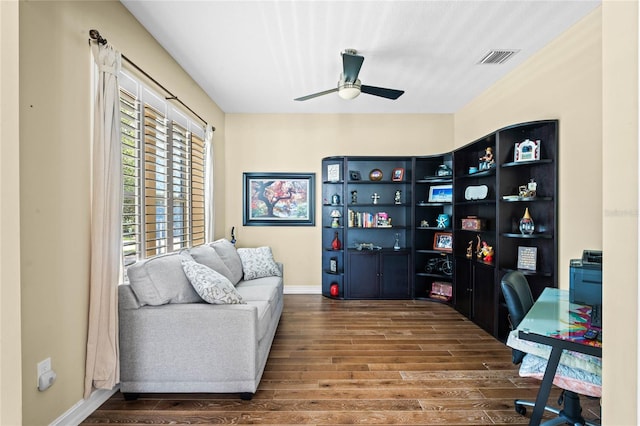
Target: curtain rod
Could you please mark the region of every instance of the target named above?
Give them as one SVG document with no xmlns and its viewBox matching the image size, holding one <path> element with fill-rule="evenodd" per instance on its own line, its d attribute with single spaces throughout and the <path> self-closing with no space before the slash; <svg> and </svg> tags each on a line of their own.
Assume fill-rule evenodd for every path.
<svg viewBox="0 0 640 426">
<path fill-rule="evenodd" d="M 182 101 L 170 91 L 161 84 L 123 54 L 121 54 L 121 57 L 138 71 L 168 94 L 169 96 L 164 98 L 167 100 L 174 100 L 178 102 L 187 109 L 202 122 L 206 125 L 209 123 L 205 120 Z M 90 37 L 89 43 L 93 40 L 98 44 L 103 45 L 107 45 L 107 39 L 103 38 L 100 34 L 98 30 L 92 29 L 88 32 Z M 212 130 L 215 131 L 215 127 L 212 126 Z"/>
</svg>

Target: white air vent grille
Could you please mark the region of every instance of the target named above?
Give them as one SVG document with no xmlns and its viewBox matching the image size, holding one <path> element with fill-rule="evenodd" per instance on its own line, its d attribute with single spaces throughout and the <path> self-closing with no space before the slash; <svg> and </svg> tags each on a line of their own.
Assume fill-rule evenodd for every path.
<svg viewBox="0 0 640 426">
<path fill-rule="evenodd" d="M 485 55 L 477 64 L 501 64 L 505 62 L 515 54 L 519 50 L 492 50 Z"/>
</svg>

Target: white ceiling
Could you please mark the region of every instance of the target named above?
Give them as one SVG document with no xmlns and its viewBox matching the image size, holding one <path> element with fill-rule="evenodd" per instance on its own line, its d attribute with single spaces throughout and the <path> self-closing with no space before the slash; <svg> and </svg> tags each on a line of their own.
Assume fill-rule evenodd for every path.
<svg viewBox="0 0 640 426">
<path fill-rule="evenodd" d="M 600 5 L 600 0 L 404 1 L 272 1 L 188 1 L 170 0 L 156 1 L 120 0 L 124 5 L 225 113 L 453 113 Z M 363 84 L 404 90 L 405 94 L 395 101 L 365 94 L 349 101 L 340 99 L 336 93 L 297 103 L 294 98 L 336 87 L 342 68 L 341 50 L 355 48 L 365 58 L 359 77 Z M 489 50 L 519 50 L 503 65 L 482 65 L 477 63 Z"/>
</svg>

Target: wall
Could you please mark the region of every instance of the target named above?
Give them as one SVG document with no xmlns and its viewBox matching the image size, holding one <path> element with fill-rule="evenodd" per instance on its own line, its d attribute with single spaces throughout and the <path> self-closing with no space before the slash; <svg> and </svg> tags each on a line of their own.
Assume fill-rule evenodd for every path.
<svg viewBox="0 0 640 426">
<path fill-rule="evenodd" d="M 18 107 L 19 101 L 18 82 L 18 10 L 18 1 L 1 1 L 0 6 L 0 425 L 14 425 L 21 424 L 22 414 L 21 407 L 21 372 L 20 281 L 20 246 L 19 223 L 19 182 L 16 178 L 19 173 L 19 132 L 16 124 L 19 118 Z"/>
<path fill-rule="evenodd" d="M 603 267 L 603 316 L 605 325 L 603 355 L 603 424 L 618 425 L 638 425 L 640 420 L 638 409 L 638 249 L 639 233 L 638 226 L 639 116 L 638 103 L 639 77 L 639 14 L 637 1 L 607 1 L 603 2 L 603 116 L 603 151 L 603 241 L 605 261 Z"/>
<path fill-rule="evenodd" d="M 306 286 L 319 293 L 321 289 L 321 222 L 319 214 L 321 199 L 316 199 L 316 227 L 284 227 L 242 226 L 242 172 L 316 172 L 316 194 L 321 194 L 321 157 L 340 155 L 418 155 L 451 151 L 453 139 L 453 115 L 408 115 L 400 114 L 370 115 L 344 114 L 340 115 L 320 114 L 274 115 L 227 114 L 227 129 L 226 133 L 227 151 L 225 161 L 228 165 L 225 180 L 227 191 L 225 213 L 228 238 L 231 226 L 235 226 L 239 246 L 270 245 L 277 260 L 285 262 L 285 291 L 296 291 L 295 286 Z"/>
<path fill-rule="evenodd" d="M 88 30 L 96 27 L 108 41 L 219 129 L 214 136 L 218 157 L 224 157 L 224 114 L 159 46 L 118 1 L 75 2 L 43 1 L 21 1 L 19 5 L 20 67 L 20 201 L 22 329 L 22 391 L 23 423 L 30 425 L 49 424 L 82 399 L 83 392 L 87 323 L 89 262 L 91 105 L 93 60 L 88 42 Z M 58 381 L 45 393 L 36 390 L 36 363 L 50 356 Z M 219 179 L 224 179 L 224 163 L 220 163 L 216 172 Z M 223 206 L 224 191 L 219 189 L 217 206 Z M 220 219 L 224 230 L 223 213 L 218 213 Z"/>
</svg>

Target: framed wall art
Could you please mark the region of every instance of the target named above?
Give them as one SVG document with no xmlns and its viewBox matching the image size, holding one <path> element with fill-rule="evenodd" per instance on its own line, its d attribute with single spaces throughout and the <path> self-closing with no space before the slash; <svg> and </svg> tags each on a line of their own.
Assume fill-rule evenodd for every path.
<svg viewBox="0 0 640 426">
<path fill-rule="evenodd" d="M 315 226 L 315 173 L 252 173 L 244 172 L 243 177 L 243 225 L 248 226 Z"/>
<path fill-rule="evenodd" d="M 453 248 L 453 242 L 452 233 L 446 232 L 436 232 L 434 235 L 433 249 L 446 252 L 452 252 Z"/>
<path fill-rule="evenodd" d="M 445 202 L 452 202 L 453 192 L 452 185 L 448 184 L 449 185 L 438 185 L 430 186 L 429 191 L 429 195 L 428 202 L 442 203 Z"/>
<path fill-rule="evenodd" d="M 404 177 L 404 168 L 394 168 L 392 171 L 392 181 L 403 181 Z"/>
</svg>

